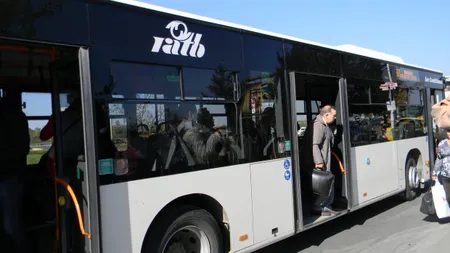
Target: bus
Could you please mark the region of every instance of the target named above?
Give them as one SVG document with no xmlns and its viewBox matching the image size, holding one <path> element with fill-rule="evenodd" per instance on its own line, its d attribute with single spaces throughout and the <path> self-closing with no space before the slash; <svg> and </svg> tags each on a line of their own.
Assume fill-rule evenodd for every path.
<svg viewBox="0 0 450 253">
<path fill-rule="evenodd" d="M 434 161 L 434 125 L 430 115 L 430 106 L 444 97 L 443 72 L 406 63 L 399 57 L 351 45 L 331 46 L 130 0 L 99 1 L 83 0 L 61 1 L 2 1 L 0 28 L 0 97 L 16 97 L 14 107 L 23 111 L 28 120 L 31 147 L 27 159 L 23 214 L 28 243 L 37 252 L 169 253 L 174 252 L 252 252 L 397 194 L 407 200 L 414 200 L 428 185 Z M 312 199 L 305 153 L 310 147 L 303 145 L 307 126 L 319 113 L 320 108 L 329 103 L 338 111 L 336 122 L 330 126 L 334 135 L 332 169 L 335 176 L 334 216 L 323 216 L 311 213 Z M 73 129 L 66 119 L 68 112 L 74 112 L 81 122 Z M 43 138 L 49 126 L 53 126 L 54 134 Z"/>
<path fill-rule="evenodd" d="M 445 79 L 445 88 L 446 92 L 448 92 L 450 88 L 450 76 L 446 76 Z M 448 97 L 447 95 L 446 97 Z"/>
</svg>

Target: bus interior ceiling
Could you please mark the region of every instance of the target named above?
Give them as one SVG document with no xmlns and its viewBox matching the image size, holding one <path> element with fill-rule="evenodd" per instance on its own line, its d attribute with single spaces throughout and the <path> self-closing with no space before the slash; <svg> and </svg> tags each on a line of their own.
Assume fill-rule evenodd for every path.
<svg viewBox="0 0 450 253">
<path fill-rule="evenodd" d="M 0 90 L 2 99 L 6 96 L 15 96 L 14 106 L 20 107 L 27 117 L 30 137 L 30 149 L 27 158 L 27 164 L 20 176 L 24 183 L 22 214 L 27 244 L 35 252 L 54 252 L 55 248 L 57 220 L 56 215 L 57 202 L 55 198 L 55 182 L 45 155 L 52 144 L 53 136 L 44 142 L 40 138 L 40 131 L 47 124 L 52 112 L 52 89 L 55 84 L 60 98 L 60 107 L 62 112 L 67 107 L 72 95 L 79 94 L 80 89 L 77 50 L 74 49 L 4 40 L 0 40 Z"/>
<path fill-rule="evenodd" d="M 333 78 L 309 75 L 297 74 L 295 80 L 296 90 L 296 101 L 297 123 L 300 129 L 298 135 L 300 169 L 301 174 L 303 217 L 305 227 L 327 219 L 327 216 L 322 216 L 312 213 L 312 208 L 315 198 L 311 191 L 311 177 L 312 167 L 308 160 L 312 160 L 312 152 L 306 152 L 306 144 L 305 135 L 308 134 L 307 125 L 319 115 L 320 108 L 325 105 L 331 105 L 335 107 L 337 111 L 337 119 L 330 127 L 334 134 L 334 145 L 332 150 L 344 165 L 342 136 L 343 134 L 342 120 L 339 113 L 340 109 L 339 100 L 339 78 Z M 337 159 L 331 155 L 331 170 L 335 176 L 333 209 L 337 211 L 346 211 L 348 202 L 344 192 L 345 184 L 344 176 L 340 169 Z"/>
</svg>

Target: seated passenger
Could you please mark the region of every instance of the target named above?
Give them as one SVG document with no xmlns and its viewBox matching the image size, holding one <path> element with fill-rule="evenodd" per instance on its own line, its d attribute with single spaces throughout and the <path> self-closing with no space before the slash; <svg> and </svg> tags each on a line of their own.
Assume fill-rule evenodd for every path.
<svg viewBox="0 0 450 253">
<path fill-rule="evenodd" d="M 192 152 L 198 164 L 206 164 L 210 161 L 218 157 L 219 153 L 224 153 L 224 143 L 220 131 L 213 129 L 214 125 L 214 119 L 206 108 L 201 108 L 197 115 L 197 120 L 185 119 L 180 123 L 177 129 L 181 136 Z"/>
</svg>

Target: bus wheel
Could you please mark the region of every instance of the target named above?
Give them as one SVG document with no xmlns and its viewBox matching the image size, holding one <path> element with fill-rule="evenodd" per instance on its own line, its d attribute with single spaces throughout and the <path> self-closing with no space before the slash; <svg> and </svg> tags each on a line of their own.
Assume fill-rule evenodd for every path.
<svg viewBox="0 0 450 253">
<path fill-rule="evenodd" d="M 194 207 L 186 206 L 173 211 L 163 218 L 154 231 L 146 240 L 146 245 L 142 251 L 146 253 L 180 253 L 184 252 L 189 253 L 222 253 L 223 249 L 222 234 L 219 226 L 213 216 L 205 210 Z"/>
<path fill-rule="evenodd" d="M 418 189 L 419 189 L 420 183 L 420 177 L 419 172 L 417 168 L 417 162 L 415 158 L 413 157 L 409 157 L 406 163 L 405 167 L 405 171 L 406 175 L 405 176 L 406 184 L 405 195 L 405 199 L 408 201 L 414 200 L 416 198 Z"/>
</svg>

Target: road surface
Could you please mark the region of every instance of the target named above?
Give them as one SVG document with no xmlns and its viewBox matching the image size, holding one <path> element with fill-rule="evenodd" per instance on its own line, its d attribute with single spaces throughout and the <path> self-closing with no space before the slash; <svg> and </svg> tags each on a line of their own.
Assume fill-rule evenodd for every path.
<svg viewBox="0 0 450 253">
<path fill-rule="evenodd" d="M 422 195 L 410 202 L 403 202 L 396 197 L 385 200 L 336 219 L 327 223 L 301 233 L 293 237 L 256 252 L 259 253 L 355 253 L 413 253 L 417 252 L 436 253 L 450 252 L 450 220 L 439 220 L 435 217 L 428 217 L 419 211 Z"/>
</svg>

